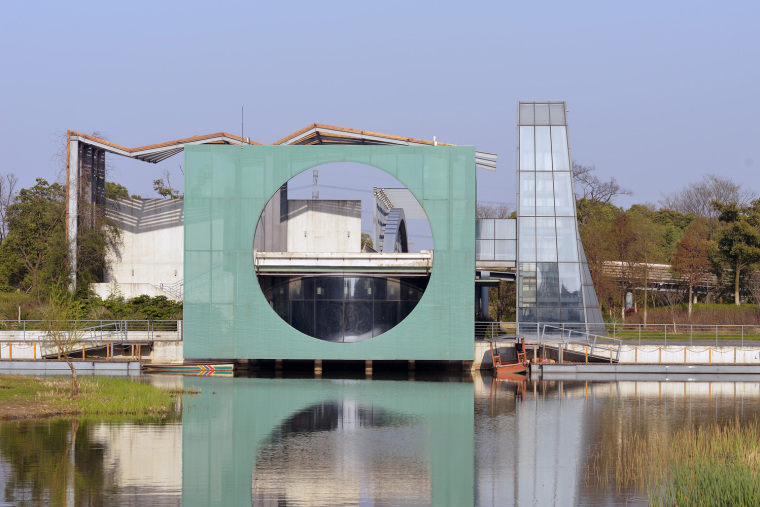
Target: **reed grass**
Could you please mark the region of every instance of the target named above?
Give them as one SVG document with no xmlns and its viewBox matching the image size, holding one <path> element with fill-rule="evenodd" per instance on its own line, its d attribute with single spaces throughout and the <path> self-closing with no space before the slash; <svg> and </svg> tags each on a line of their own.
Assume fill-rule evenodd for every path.
<svg viewBox="0 0 760 507">
<path fill-rule="evenodd" d="M 651 505 L 672 506 L 698 505 L 709 506 L 760 506 L 760 428 L 757 421 L 741 424 L 735 420 L 725 425 L 716 424 L 691 430 L 679 430 L 671 434 L 657 432 L 645 435 L 635 434 L 615 442 L 603 443 L 593 450 L 586 472 L 586 481 L 609 487 L 612 480 L 617 490 L 634 487 L 645 490 Z"/>
<path fill-rule="evenodd" d="M 79 395 L 75 398 L 71 398 L 71 380 L 65 377 L 45 378 L 26 377 L 15 375 L 0 375 L 0 418 L 36 417 L 54 415 L 109 416 L 156 416 L 163 417 L 181 412 L 181 397 L 186 391 L 162 388 L 129 379 L 93 376 L 81 377 Z"/>
</svg>

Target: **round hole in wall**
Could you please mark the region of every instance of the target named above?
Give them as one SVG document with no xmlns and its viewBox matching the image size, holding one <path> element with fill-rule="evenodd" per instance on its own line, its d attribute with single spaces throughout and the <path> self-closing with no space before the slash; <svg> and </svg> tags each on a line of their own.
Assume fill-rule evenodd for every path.
<svg viewBox="0 0 760 507">
<path fill-rule="evenodd" d="M 260 287 L 270 306 L 282 319 L 298 331 L 318 339 L 334 342 L 357 342 L 377 336 L 395 327 L 413 311 L 425 292 L 432 269 L 434 247 L 431 228 L 421 204 L 403 184 L 383 171 L 367 165 L 351 163 L 334 163 L 319 166 L 295 176 L 271 197 L 259 219 L 254 238 L 254 262 Z"/>
</svg>

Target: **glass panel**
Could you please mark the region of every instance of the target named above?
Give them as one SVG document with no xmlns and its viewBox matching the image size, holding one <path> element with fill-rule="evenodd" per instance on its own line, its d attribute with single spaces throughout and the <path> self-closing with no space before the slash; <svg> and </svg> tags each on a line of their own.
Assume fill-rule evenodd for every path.
<svg viewBox="0 0 760 507">
<path fill-rule="evenodd" d="M 520 263 L 520 267 L 518 285 L 518 296 L 519 306 L 534 306 L 536 303 L 536 267 L 535 263 Z"/>
<path fill-rule="evenodd" d="M 316 286 L 316 292 L 315 297 L 318 299 L 331 299 L 342 300 L 344 295 L 343 284 L 343 277 L 317 277 L 315 282 Z"/>
<path fill-rule="evenodd" d="M 519 220 L 519 260 L 522 262 L 531 262 L 536 260 L 536 230 L 535 232 L 536 218 L 522 217 L 517 220 Z"/>
<path fill-rule="evenodd" d="M 390 302 L 380 301 L 374 301 L 374 326 L 373 335 L 377 336 L 397 325 L 400 321 L 398 313 L 399 311 L 399 303 L 395 301 Z"/>
<path fill-rule="evenodd" d="M 344 304 L 343 324 L 344 342 L 349 342 L 360 341 L 372 337 L 373 316 L 372 311 L 372 301 L 351 301 Z"/>
<path fill-rule="evenodd" d="M 550 104 L 550 117 L 551 125 L 566 125 L 565 114 L 565 109 L 564 104 L 560 103 L 558 104 Z"/>
<path fill-rule="evenodd" d="M 536 322 L 536 308 L 520 308 L 520 322 Z"/>
<path fill-rule="evenodd" d="M 535 104 L 535 125 L 549 125 L 549 103 L 544 103 L 542 104 Z"/>
<path fill-rule="evenodd" d="M 304 301 L 297 301 L 291 302 L 290 307 L 291 307 L 290 324 L 297 330 L 307 335 L 316 337 L 316 330 L 314 326 L 314 300 L 306 300 Z"/>
<path fill-rule="evenodd" d="M 537 303 L 539 307 L 548 306 L 559 306 L 559 287 L 558 268 L 556 263 L 537 263 Z"/>
<path fill-rule="evenodd" d="M 536 173 L 536 216 L 554 216 L 554 203 L 553 180 L 551 173 Z"/>
<path fill-rule="evenodd" d="M 495 219 L 495 239 L 516 239 L 516 219 Z"/>
<path fill-rule="evenodd" d="M 520 127 L 520 137 L 519 141 L 520 153 L 520 165 L 519 170 L 524 171 L 531 171 L 535 170 L 535 159 L 534 136 L 534 127 L 530 126 L 531 127 Z"/>
<path fill-rule="evenodd" d="M 373 298 L 373 279 L 368 277 L 346 277 L 344 287 L 344 297 L 348 300 L 364 300 Z"/>
<path fill-rule="evenodd" d="M 536 218 L 536 260 L 540 261 L 557 262 L 557 249 L 555 225 L 555 219 L 553 218 Z"/>
<path fill-rule="evenodd" d="M 582 308 L 562 308 L 562 318 L 563 322 L 568 323 L 584 323 L 583 313 Z"/>
<path fill-rule="evenodd" d="M 551 140 L 550 127 L 535 127 L 535 134 L 536 158 L 535 162 L 537 171 L 552 171 Z"/>
<path fill-rule="evenodd" d="M 385 286 L 385 299 L 390 300 L 399 300 L 401 297 L 400 280 L 396 278 L 387 278 Z"/>
<path fill-rule="evenodd" d="M 476 240 L 476 260 L 494 260 L 494 240 Z"/>
<path fill-rule="evenodd" d="M 557 249 L 558 255 L 557 260 L 567 262 L 578 262 L 578 255 L 575 231 L 576 223 L 575 218 L 565 217 L 556 217 L 557 229 Z"/>
<path fill-rule="evenodd" d="M 555 172 L 553 174 L 554 182 L 555 200 L 556 216 L 574 216 L 576 215 L 573 203 L 571 179 L 571 172 Z"/>
<path fill-rule="evenodd" d="M 559 308 L 544 308 L 538 307 L 538 321 L 540 324 L 553 325 L 561 325 L 561 313 Z M 555 328 L 552 332 L 559 332 Z"/>
<path fill-rule="evenodd" d="M 532 172 L 519 172 L 520 186 L 520 197 L 519 207 L 521 216 L 531 216 L 535 215 L 535 177 L 536 173 Z"/>
<path fill-rule="evenodd" d="M 495 240 L 494 251 L 494 260 L 512 261 L 516 260 L 516 240 Z"/>
<path fill-rule="evenodd" d="M 552 154 L 554 171 L 570 171 L 569 154 L 568 149 L 566 127 L 552 126 L 551 128 L 552 144 Z"/>
<path fill-rule="evenodd" d="M 597 306 L 598 304 L 596 299 L 596 295 L 592 286 L 583 286 L 584 302 L 585 307 Z"/>
<path fill-rule="evenodd" d="M 519 106 L 519 121 L 520 125 L 533 125 L 534 121 L 534 107 L 533 103 L 521 103 Z"/>
<path fill-rule="evenodd" d="M 583 305 L 582 298 L 579 264 L 575 263 L 559 263 L 559 270 L 560 296 L 561 306 L 565 306 L 578 307 Z"/>
<path fill-rule="evenodd" d="M 494 239 L 494 219 L 476 219 L 476 239 Z"/>
<path fill-rule="evenodd" d="M 343 305 L 342 301 L 321 301 L 317 300 L 315 303 L 316 319 L 316 336 L 323 340 L 334 342 L 343 342 Z"/>
</svg>

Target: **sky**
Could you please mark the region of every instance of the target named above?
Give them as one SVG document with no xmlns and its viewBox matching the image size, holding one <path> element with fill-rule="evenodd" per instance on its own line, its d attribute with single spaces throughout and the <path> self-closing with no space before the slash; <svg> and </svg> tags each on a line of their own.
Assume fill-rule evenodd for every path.
<svg viewBox="0 0 760 507">
<path fill-rule="evenodd" d="M 499 155 L 498 171 L 477 170 L 479 202 L 515 206 L 516 116 L 518 101 L 567 101 L 571 158 L 584 165 L 594 165 L 600 179 L 614 178 L 634 194 L 617 200 L 617 204 L 652 203 L 709 173 L 720 174 L 760 193 L 760 2 L 649 1 L 507 2 L 388 1 L 257 2 L 89 2 L 72 0 L 68 2 L 0 2 L 0 174 L 16 173 L 23 188 L 33 185 L 36 177 L 56 180 L 61 164 L 56 158 L 64 131 L 102 132 L 114 143 L 134 147 L 218 131 L 241 134 L 241 107 L 245 110 L 245 137 L 268 144 L 314 122 L 476 147 Z M 182 184 L 182 155 L 154 165 L 109 155 L 110 179 L 145 197 L 153 197 L 152 182 L 168 169 L 174 184 Z"/>
</svg>

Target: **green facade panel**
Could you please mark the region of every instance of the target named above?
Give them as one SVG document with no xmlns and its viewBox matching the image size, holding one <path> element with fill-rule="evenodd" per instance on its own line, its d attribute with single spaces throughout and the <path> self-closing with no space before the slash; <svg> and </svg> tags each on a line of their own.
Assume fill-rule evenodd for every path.
<svg viewBox="0 0 760 507">
<path fill-rule="evenodd" d="M 365 360 L 471 360 L 473 356 L 475 241 L 475 149 L 471 147 L 311 146 L 227 146 L 200 145 L 185 147 L 184 354 L 186 358 L 327 359 Z M 253 266 L 253 239 L 258 220 L 266 204 L 280 186 L 301 172 L 323 164 L 336 162 L 355 162 L 377 168 L 400 180 L 421 203 L 428 217 L 434 240 L 434 263 L 428 287 L 414 311 L 396 327 L 377 337 L 354 343 L 333 343 L 312 338 L 293 329 L 272 310 L 260 289 Z"/>
</svg>

